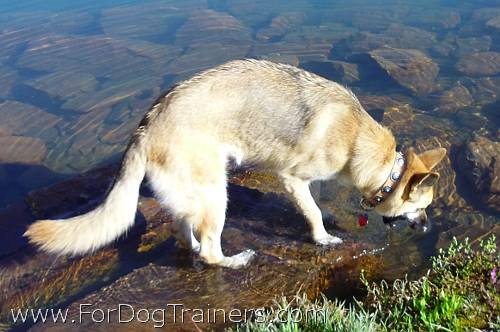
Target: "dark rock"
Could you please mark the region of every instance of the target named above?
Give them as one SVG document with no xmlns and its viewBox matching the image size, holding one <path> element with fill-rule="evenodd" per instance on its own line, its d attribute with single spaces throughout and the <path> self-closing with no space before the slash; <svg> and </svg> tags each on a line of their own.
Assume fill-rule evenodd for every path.
<svg viewBox="0 0 500 332">
<path fill-rule="evenodd" d="M 459 110 L 469 106 L 473 104 L 473 99 L 468 89 L 459 82 L 448 90 L 446 90 L 439 95 L 437 99 L 437 106 L 434 110 L 438 112 L 447 113 L 453 113 Z"/>
<path fill-rule="evenodd" d="M 368 53 L 372 59 L 378 63 L 383 70 L 397 82 L 404 87 L 407 88 L 417 95 L 424 95 L 435 90 L 436 86 L 435 82 L 439 69 L 438 65 L 423 53 L 417 50 L 397 49 L 378 49 Z"/>
<path fill-rule="evenodd" d="M 463 56 L 456 65 L 457 70 L 462 73 L 469 76 L 484 76 L 495 75 L 500 73 L 500 53 L 494 52 L 482 52 L 478 53 L 475 53 Z"/>
<path fill-rule="evenodd" d="M 466 143 L 462 151 L 459 165 L 460 165 L 462 172 L 474 189 L 484 204 L 495 211 L 500 212 L 500 142 L 491 140 L 485 137 L 477 136 L 472 140 Z"/>
<path fill-rule="evenodd" d="M 342 61 L 332 61 L 326 60 L 317 62 L 313 61 L 304 63 L 300 66 L 308 71 L 310 71 L 334 81 L 349 85 L 358 82 L 360 79 L 358 68 L 359 67 L 355 64 Z"/>
</svg>

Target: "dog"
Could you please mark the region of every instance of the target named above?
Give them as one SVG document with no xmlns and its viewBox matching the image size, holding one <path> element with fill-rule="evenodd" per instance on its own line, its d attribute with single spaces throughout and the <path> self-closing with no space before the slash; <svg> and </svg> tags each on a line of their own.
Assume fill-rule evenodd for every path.
<svg viewBox="0 0 500 332">
<path fill-rule="evenodd" d="M 154 103 L 134 133 L 125 152 L 119 172 L 110 191 L 102 204 L 88 213 L 64 220 L 40 220 L 30 225 L 25 234 L 33 244 L 50 253 L 67 254 L 85 254 L 110 243 L 126 231 L 134 222 L 141 182 L 146 175 L 155 196 L 173 215 L 177 240 L 198 254 L 205 263 L 232 268 L 245 267 L 255 254 L 251 249 L 229 257 L 222 254 L 221 239 L 227 204 L 227 166 L 229 162 L 249 165 L 277 173 L 289 196 L 303 214 L 311 229 L 313 241 L 320 245 L 333 245 L 341 243 L 341 239 L 328 233 L 323 224 L 322 215 L 309 190 L 310 181 L 334 178 L 359 190 L 363 196 L 362 205 L 388 218 L 405 217 L 419 223 L 426 220 L 425 209 L 432 202 L 434 185 L 440 176 L 433 169 L 445 155 L 446 149 L 440 148 L 417 154 L 410 148 L 404 155 L 396 151 L 396 141 L 391 132 L 373 119 L 364 109 L 354 94 L 347 88 L 314 74 L 289 65 L 260 60 L 247 59 L 232 61 L 208 70 L 174 86 Z"/>
</svg>

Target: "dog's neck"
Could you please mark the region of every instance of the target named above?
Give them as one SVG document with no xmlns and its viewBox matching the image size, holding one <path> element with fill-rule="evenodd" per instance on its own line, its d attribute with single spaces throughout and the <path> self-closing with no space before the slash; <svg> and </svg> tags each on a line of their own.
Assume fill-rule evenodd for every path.
<svg viewBox="0 0 500 332">
<path fill-rule="evenodd" d="M 370 117 L 368 121 L 362 121 L 355 144 L 353 154 L 349 163 L 349 171 L 352 185 L 358 189 L 365 197 L 370 197 L 376 193 L 385 182 L 394 164 L 396 153 L 396 141 L 390 130 L 382 126 Z"/>
</svg>

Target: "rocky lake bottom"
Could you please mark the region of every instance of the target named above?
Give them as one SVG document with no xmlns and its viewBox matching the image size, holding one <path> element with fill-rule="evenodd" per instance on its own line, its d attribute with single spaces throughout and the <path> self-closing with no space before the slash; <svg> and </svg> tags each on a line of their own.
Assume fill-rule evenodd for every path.
<svg viewBox="0 0 500 332">
<path fill-rule="evenodd" d="M 70 317 L 76 317 L 80 303 L 90 303 L 92 308 L 105 308 L 121 302 L 152 308 L 178 302 L 187 307 L 250 308 L 270 305 L 275 296 L 305 292 L 313 298 L 321 293 L 348 301 L 360 292 L 358 279 L 361 268 L 374 280 L 421 275 L 429 265 L 428 257 L 449 244 L 453 237 L 470 239 L 473 244 L 493 234 L 500 236 L 500 1 L 334 1 L 308 1 L 216 0 L 99 2 L 87 0 L 74 7 L 57 0 L 53 5 L 0 4 L 0 74 L 0 328 L 12 328 L 10 308 L 68 307 Z M 177 247 L 169 229 L 170 218 L 143 184 L 135 228 L 116 244 L 83 258 L 56 257 L 36 252 L 21 235 L 34 219 L 77 214 L 99 203 L 116 173 L 116 164 L 138 122 L 162 90 L 202 70 L 233 59 L 258 58 L 295 65 L 350 87 L 373 118 L 390 128 L 400 143 L 420 151 L 439 146 L 447 148 L 448 154 L 437 170 L 441 174 L 434 202 L 428 212 L 434 227 L 425 235 L 415 233 L 403 225 L 388 231 L 377 216 L 370 214 L 368 227 L 358 227 L 359 194 L 329 181 L 313 185 L 315 199 L 325 213 L 326 228 L 344 239 L 344 243 L 332 250 L 313 245 L 303 218 L 283 195 L 283 191 L 273 175 L 247 170 L 234 170 L 230 177 L 228 218 L 223 235 L 223 247 L 228 255 L 250 247 L 259 253 L 251 267 L 236 271 L 204 266 L 196 257 Z M 94 325 L 89 321 L 79 324 L 26 324 L 15 327 L 20 330 L 69 330 L 148 329 L 150 325 Z M 222 328 L 227 325 L 187 325 L 168 323 L 163 329 L 189 330 Z"/>
</svg>

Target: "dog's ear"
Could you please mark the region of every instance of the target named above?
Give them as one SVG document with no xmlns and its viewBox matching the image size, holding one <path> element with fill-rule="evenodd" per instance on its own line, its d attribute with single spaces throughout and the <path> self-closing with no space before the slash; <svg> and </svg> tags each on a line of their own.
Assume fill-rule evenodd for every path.
<svg viewBox="0 0 500 332">
<path fill-rule="evenodd" d="M 445 148 L 437 148 L 435 149 L 429 150 L 422 153 L 418 155 L 418 157 L 430 171 L 432 169 L 443 159 L 447 152 Z"/>
<path fill-rule="evenodd" d="M 417 200 L 419 193 L 426 189 L 435 185 L 439 179 L 439 174 L 434 172 L 427 173 L 421 173 L 415 174 L 410 178 L 409 185 L 409 196 L 410 200 Z"/>
</svg>

